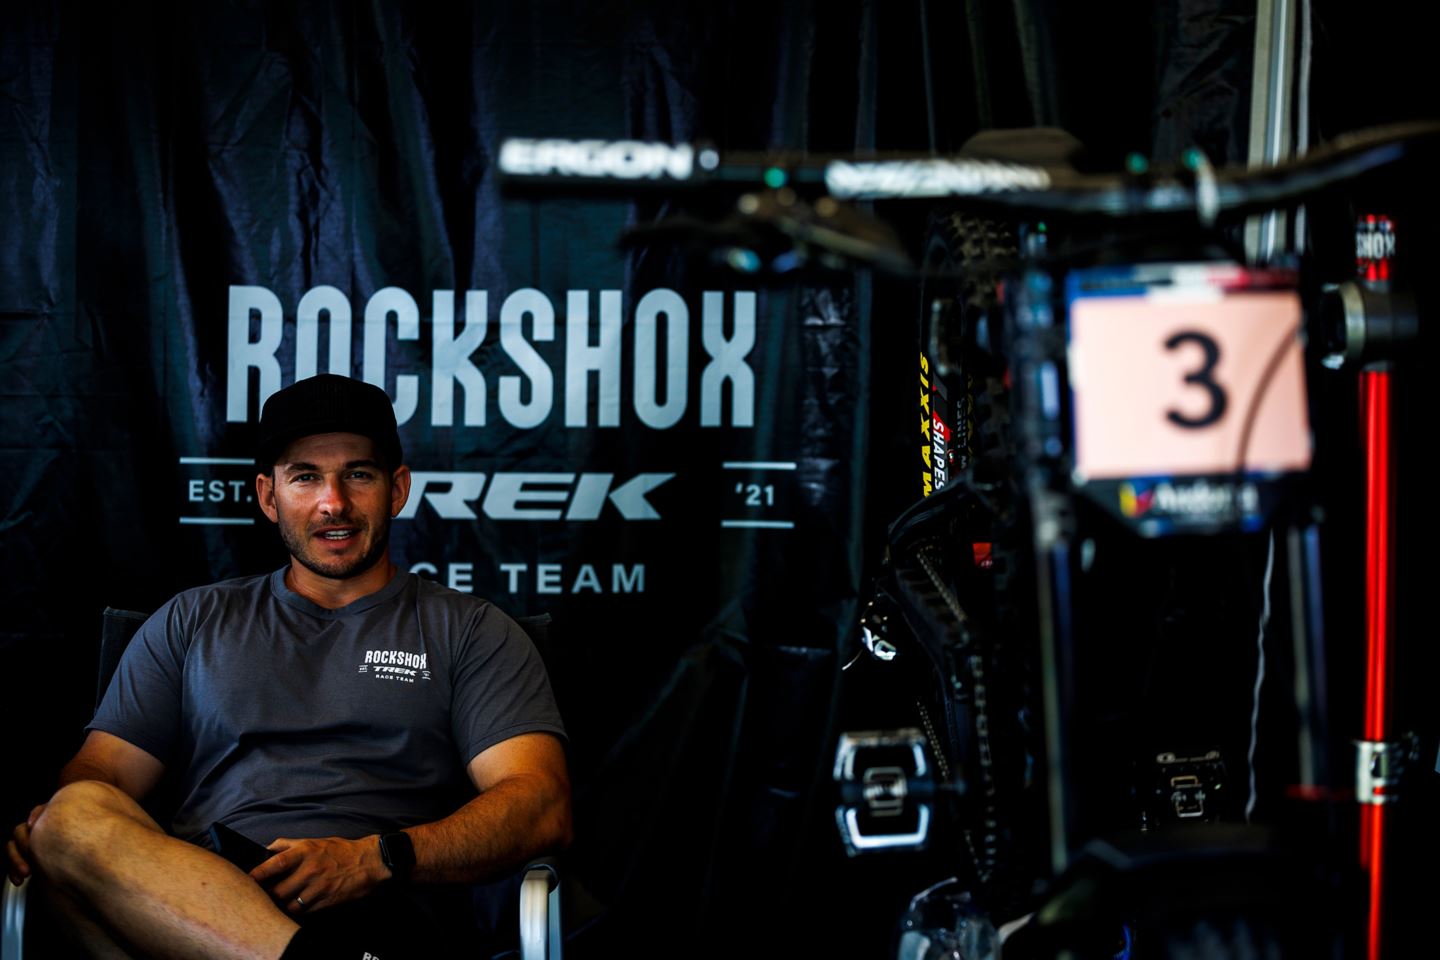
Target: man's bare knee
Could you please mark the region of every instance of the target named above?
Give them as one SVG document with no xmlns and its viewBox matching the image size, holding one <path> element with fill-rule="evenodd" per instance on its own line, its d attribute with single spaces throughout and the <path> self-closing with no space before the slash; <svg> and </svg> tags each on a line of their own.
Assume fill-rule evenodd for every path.
<svg viewBox="0 0 1440 960">
<path fill-rule="evenodd" d="M 102 871 L 107 860 L 120 854 L 114 842 L 117 830 L 143 825 L 155 830 L 153 823 L 133 799 L 115 787 L 96 781 L 79 781 L 61 788 L 51 799 L 32 829 L 31 848 L 37 868 L 57 884 L 64 886 L 72 878 Z"/>
</svg>

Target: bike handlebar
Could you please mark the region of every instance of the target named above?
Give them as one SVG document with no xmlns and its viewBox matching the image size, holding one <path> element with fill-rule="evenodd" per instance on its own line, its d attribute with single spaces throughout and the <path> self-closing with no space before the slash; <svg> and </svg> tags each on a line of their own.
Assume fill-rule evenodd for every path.
<svg viewBox="0 0 1440 960">
<path fill-rule="evenodd" d="M 1094 216 L 1136 218 L 1197 214 L 1207 223 L 1222 215 L 1242 215 L 1284 206 L 1398 161 L 1412 150 L 1440 136 L 1440 122 L 1417 122 L 1366 129 L 1342 136 L 1296 160 L 1270 167 L 1213 169 L 1198 150 L 1189 151 L 1181 169 L 1153 174 L 1082 174 L 1071 169 L 969 157 L 820 158 L 790 154 L 721 154 L 712 147 L 630 141 L 506 139 L 500 146 L 498 169 L 507 187 L 618 193 L 748 192 L 786 187 L 852 201 L 949 199 L 1039 216 Z"/>
</svg>

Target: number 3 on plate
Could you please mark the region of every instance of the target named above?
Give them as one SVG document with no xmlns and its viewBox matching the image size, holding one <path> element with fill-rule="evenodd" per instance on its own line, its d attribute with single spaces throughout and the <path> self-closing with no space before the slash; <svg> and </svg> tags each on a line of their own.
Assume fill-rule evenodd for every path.
<svg viewBox="0 0 1440 960">
<path fill-rule="evenodd" d="M 1172 408 L 1167 411 L 1167 419 L 1181 428 L 1190 429 L 1201 429 L 1215 424 L 1221 420 L 1225 413 L 1228 401 L 1226 391 L 1212 378 L 1220 357 L 1220 347 L 1213 338 L 1199 331 L 1187 330 L 1175 334 L 1164 342 L 1165 349 L 1173 351 L 1188 343 L 1197 344 L 1203 352 L 1203 365 L 1183 378 L 1186 384 L 1193 384 L 1208 391 L 1210 402 L 1209 409 L 1200 417 L 1193 417 Z"/>
</svg>

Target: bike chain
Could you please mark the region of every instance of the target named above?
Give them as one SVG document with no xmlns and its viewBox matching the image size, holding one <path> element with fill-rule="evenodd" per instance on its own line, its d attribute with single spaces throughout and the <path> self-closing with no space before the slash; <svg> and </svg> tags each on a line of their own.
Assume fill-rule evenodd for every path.
<svg viewBox="0 0 1440 960">
<path fill-rule="evenodd" d="M 985 802 L 983 823 L 985 830 L 983 840 L 984 859 L 983 864 L 977 859 L 977 873 L 982 883 L 988 883 L 998 860 L 999 830 L 997 807 L 997 792 L 993 768 L 989 731 L 988 705 L 984 663 L 980 655 L 974 653 L 967 659 L 973 682 L 973 706 L 975 714 L 975 726 Z"/>
<path fill-rule="evenodd" d="M 997 795 L 989 735 L 988 701 L 983 659 L 977 652 L 966 658 L 973 685 L 972 703 L 983 794 L 982 823 L 984 830 L 981 846 L 982 855 L 976 852 L 973 833 L 968 827 L 963 832 L 974 863 L 976 874 L 982 884 L 988 884 L 998 858 L 998 816 L 996 806 Z M 930 554 L 930 544 L 915 551 L 919 563 L 952 613 L 962 625 L 969 622 L 954 593 L 941 578 L 937 567 Z M 921 715 L 937 757 L 943 758 L 944 753 L 935 742 L 934 730 L 927 713 L 921 704 Z M 948 767 L 941 761 L 937 763 L 945 779 L 949 780 Z M 952 676 L 951 683 L 958 687 L 958 680 Z"/>
<path fill-rule="evenodd" d="M 922 700 L 916 699 L 916 706 L 919 712 L 926 735 L 929 741 L 943 782 L 950 782 L 950 770 L 945 754 L 935 730 L 928 710 Z"/>
</svg>

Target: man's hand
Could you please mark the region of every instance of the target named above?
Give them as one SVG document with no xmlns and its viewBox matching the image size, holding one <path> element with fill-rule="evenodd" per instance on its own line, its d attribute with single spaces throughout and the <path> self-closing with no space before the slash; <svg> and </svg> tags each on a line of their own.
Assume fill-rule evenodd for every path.
<svg viewBox="0 0 1440 960">
<path fill-rule="evenodd" d="M 13 831 L 11 840 L 6 843 L 6 851 L 9 862 L 8 876 L 11 882 L 18 887 L 32 872 L 32 866 L 30 862 L 30 833 L 35 823 L 46 808 L 46 803 L 33 808 L 25 822 L 17 825 Z"/>
<path fill-rule="evenodd" d="M 357 840 L 334 838 L 294 840 L 280 837 L 266 847 L 276 854 L 252 870 L 249 875 L 266 889 L 281 909 L 292 915 L 307 913 L 359 898 L 370 892 L 391 874 L 379 855 L 378 835 Z"/>
</svg>

